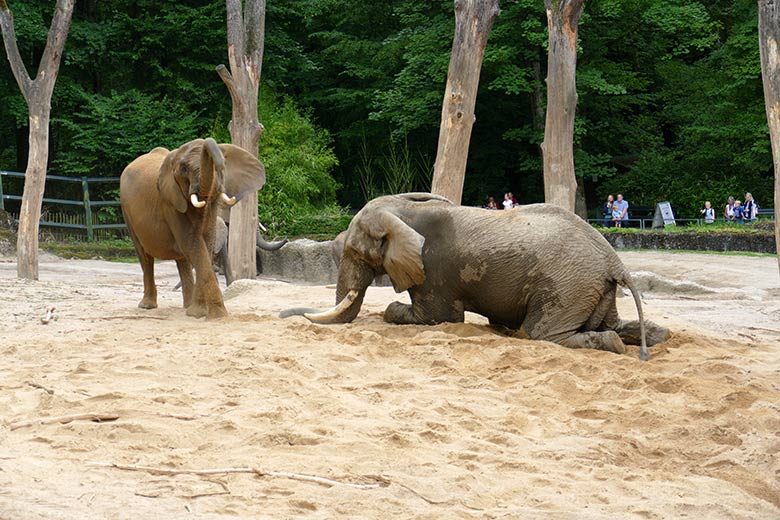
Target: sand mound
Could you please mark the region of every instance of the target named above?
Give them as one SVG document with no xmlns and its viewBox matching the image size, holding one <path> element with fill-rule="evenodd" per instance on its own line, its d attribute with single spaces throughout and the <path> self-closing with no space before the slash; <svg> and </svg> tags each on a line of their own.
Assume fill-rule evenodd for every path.
<svg viewBox="0 0 780 520">
<path fill-rule="evenodd" d="M 674 280 L 664 277 L 652 272 L 642 271 L 632 273 L 632 277 L 637 288 L 644 294 L 653 293 L 665 293 L 673 295 L 686 295 L 690 296 L 699 295 L 703 295 L 738 298 L 761 299 L 763 291 L 754 289 L 726 288 L 718 288 L 708 287 L 695 282 Z"/>
<path fill-rule="evenodd" d="M 0 264 L 1 309 L 8 325 L 0 334 L 0 518 L 403 518 L 774 518 L 780 516 L 780 373 L 778 321 L 763 320 L 764 332 L 744 328 L 746 316 L 722 312 L 721 323 L 730 333 L 703 332 L 712 317 L 701 312 L 672 313 L 668 304 L 696 306 L 698 302 L 648 299 L 645 308 L 652 319 L 673 326 L 672 339 L 652 349 L 650 362 L 639 362 L 635 346 L 627 355 L 570 350 L 549 343 L 520 340 L 495 333 L 480 317 L 469 315 L 466 323 L 431 326 L 390 326 L 381 320 L 387 302 L 406 298 L 387 288 L 370 288 L 362 312 L 353 324 L 318 327 L 299 317 L 277 319 L 278 310 L 293 306 L 327 307 L 334 302 L 334 289 L 264 281 L 237 282 L 226 292 L 229 318 L 212 322 L 187 318 L 181 308 L 174 265 L 158 264 L 160 308 L 147 312 L 135 308 L 142 291 L 138 266 L 96 262 L 70 261 L 42 266 L 42 282 L 17 282 L 9 264 Z M 267 474 L 164 475 L 91 466 L 89 461 L 180 469 L 256 467 Z M 18 425 L 35 419 L 88 413 L 117 414 L 114 421 Z M 277 470 L 312 475 L 354 484 L 378 484 L 371 489 L 321 485 L 270 474 Z M 773 309 L 779 304 L 765 284 L 761 307 Z M 621 299 L 620 313 L 633 317 L 633 302 Z M 56 320 L 44 326 L 40 319 L 52 305 Z M 764 275 L 777 265 L 767 258 Z"/>
</svg>

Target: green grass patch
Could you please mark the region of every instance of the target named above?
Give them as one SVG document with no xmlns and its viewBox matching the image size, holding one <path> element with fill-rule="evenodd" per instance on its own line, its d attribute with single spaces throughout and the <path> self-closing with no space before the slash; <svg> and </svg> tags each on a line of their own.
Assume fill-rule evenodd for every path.
<svg viewBox="0 0 780 520">
<path fill-rule="evenodd" d="M 41 243 L 41 248 L 46 251 L 63 258 L 87 259 L 102 258 L 107 260 L 129 262 L 137 262 L 137 256 L 131 240 L 127 239 L 125 240 L 111 240 L 96 242 L 73 242 L 61 243 L 51 242 Z"/>
</svg>

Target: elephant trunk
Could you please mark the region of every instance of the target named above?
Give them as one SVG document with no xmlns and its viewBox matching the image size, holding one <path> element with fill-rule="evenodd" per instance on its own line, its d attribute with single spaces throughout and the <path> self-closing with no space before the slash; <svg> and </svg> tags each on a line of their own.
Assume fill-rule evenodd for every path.
<svg viewBox="0 0 780 520">
<path fill-rule="evenodd" d="M 204 140 L 201 150 L 200 165 L 200 170 L 198 178 L 190 185 L 190 201 L 194 207 L 201 208 L 206 204 L 206 200 L 200 200 L 201 197 L 211 197 L 219 194 L 221 199 L 226 205 L 231 206 L 236 203 L 236 198 L 228 196 L 225 192 L 224 185 L 225 157 L 215 140 L 208 138 Z"/>
<path fill-rule="evenodd" d="M 352 322 L 359 312 L 365 295 L 366 290 L 373 280 L 375 274 L 369 266 L 354 261 L 350 259 L 342 259 L 339 269 L 339 275 L 337 287 L 336 301 L 337 305 L 330 310 L 319 313 L 309 313 L 303 314 L 306 318 L 315 323 L 327 324 Z"/>
<path fill-rule="evenodd" d="M 289 241 L 286 238 L 280 241 L 272 242 L 267 242 L 258 231 L 256 237 L 256 247 L 266 251 L 275 251 L 279 249 Z"/>
</svg>

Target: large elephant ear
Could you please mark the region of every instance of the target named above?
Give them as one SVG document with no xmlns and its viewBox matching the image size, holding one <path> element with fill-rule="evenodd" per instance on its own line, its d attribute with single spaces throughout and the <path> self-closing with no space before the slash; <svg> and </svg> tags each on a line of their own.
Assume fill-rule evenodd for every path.
<svg viewBox="0 0 780 520">
<path fill-rule="evenodd" d="M 219 144 L 225 160 L 224 187 L 226 194 L 239 200 L 248 193 L 259 190 L 265 183 L 266 179 L 264 167 L 257 157 L 237 146 L 230 144 Z"/>
<path fill-rule="evenodd" d="M 403 292 L 413 286 L 422 284 L 426 279 L 422 257 L 422 249 L 425 241 L 424 237 L 394 214 L 387 211 L 379 211 L 376 220 L 369 228 L 374 238 L 386 240 L 382 264 L 390 278 L 397 293 Z"/>
<path fill-rule="evenodd" d="M 157 184 L 160 193 L 163 200 L 174 206 L 177 211 L 183 213 L 187 211 L 187 196 L 182 190 L 182 188 L 175 178 L 176 173 L 174 169 L 174 156 L 178 150 L 174 150 L 165 157 L 161 166 Z M 158 151 L 156 148 L 153 152 Z"/>
</svg>

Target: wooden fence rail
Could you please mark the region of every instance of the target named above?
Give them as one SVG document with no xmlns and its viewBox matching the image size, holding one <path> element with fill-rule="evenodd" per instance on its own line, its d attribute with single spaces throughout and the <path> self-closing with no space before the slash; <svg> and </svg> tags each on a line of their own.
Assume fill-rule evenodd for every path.
<svg viewBox="0 0 780 520">
<path fill-rule="evenodd" d="M 50 214 L 53 218 L 49 219 L 49 213 L 43 214 L 40 221 L 41 226 L 70 229 L 85 230 L 89 241 L 94 241 L 96 230 L 119 229 L 126 229 L 125 223 L 96 224 L 94 210 L 101 207 L 121 205 L 118 200 L 91 200 L 89 187 L 90 183 L 104 183 L 108 182 L 119 183 L 119 177 L 102 178 L 96 177 L 84 177 L 76 178 L 52 175 L 47 175 L 46 179 L 47 185 L 52 181 L 68 182 L 81 184 L 82 200 L 57 199 L 44 197 L 42 202 L 51 204 L 69 206 L 80 206 L 84 208 L 83 219 L 71 219 L 61 214 Z M 22 200 L 22 196 L 3 193 L 3 177 L 25 178 L 25 173 L 0 170 L 0 210 L 5 210 L 5 200 Z"/>
</svg>

